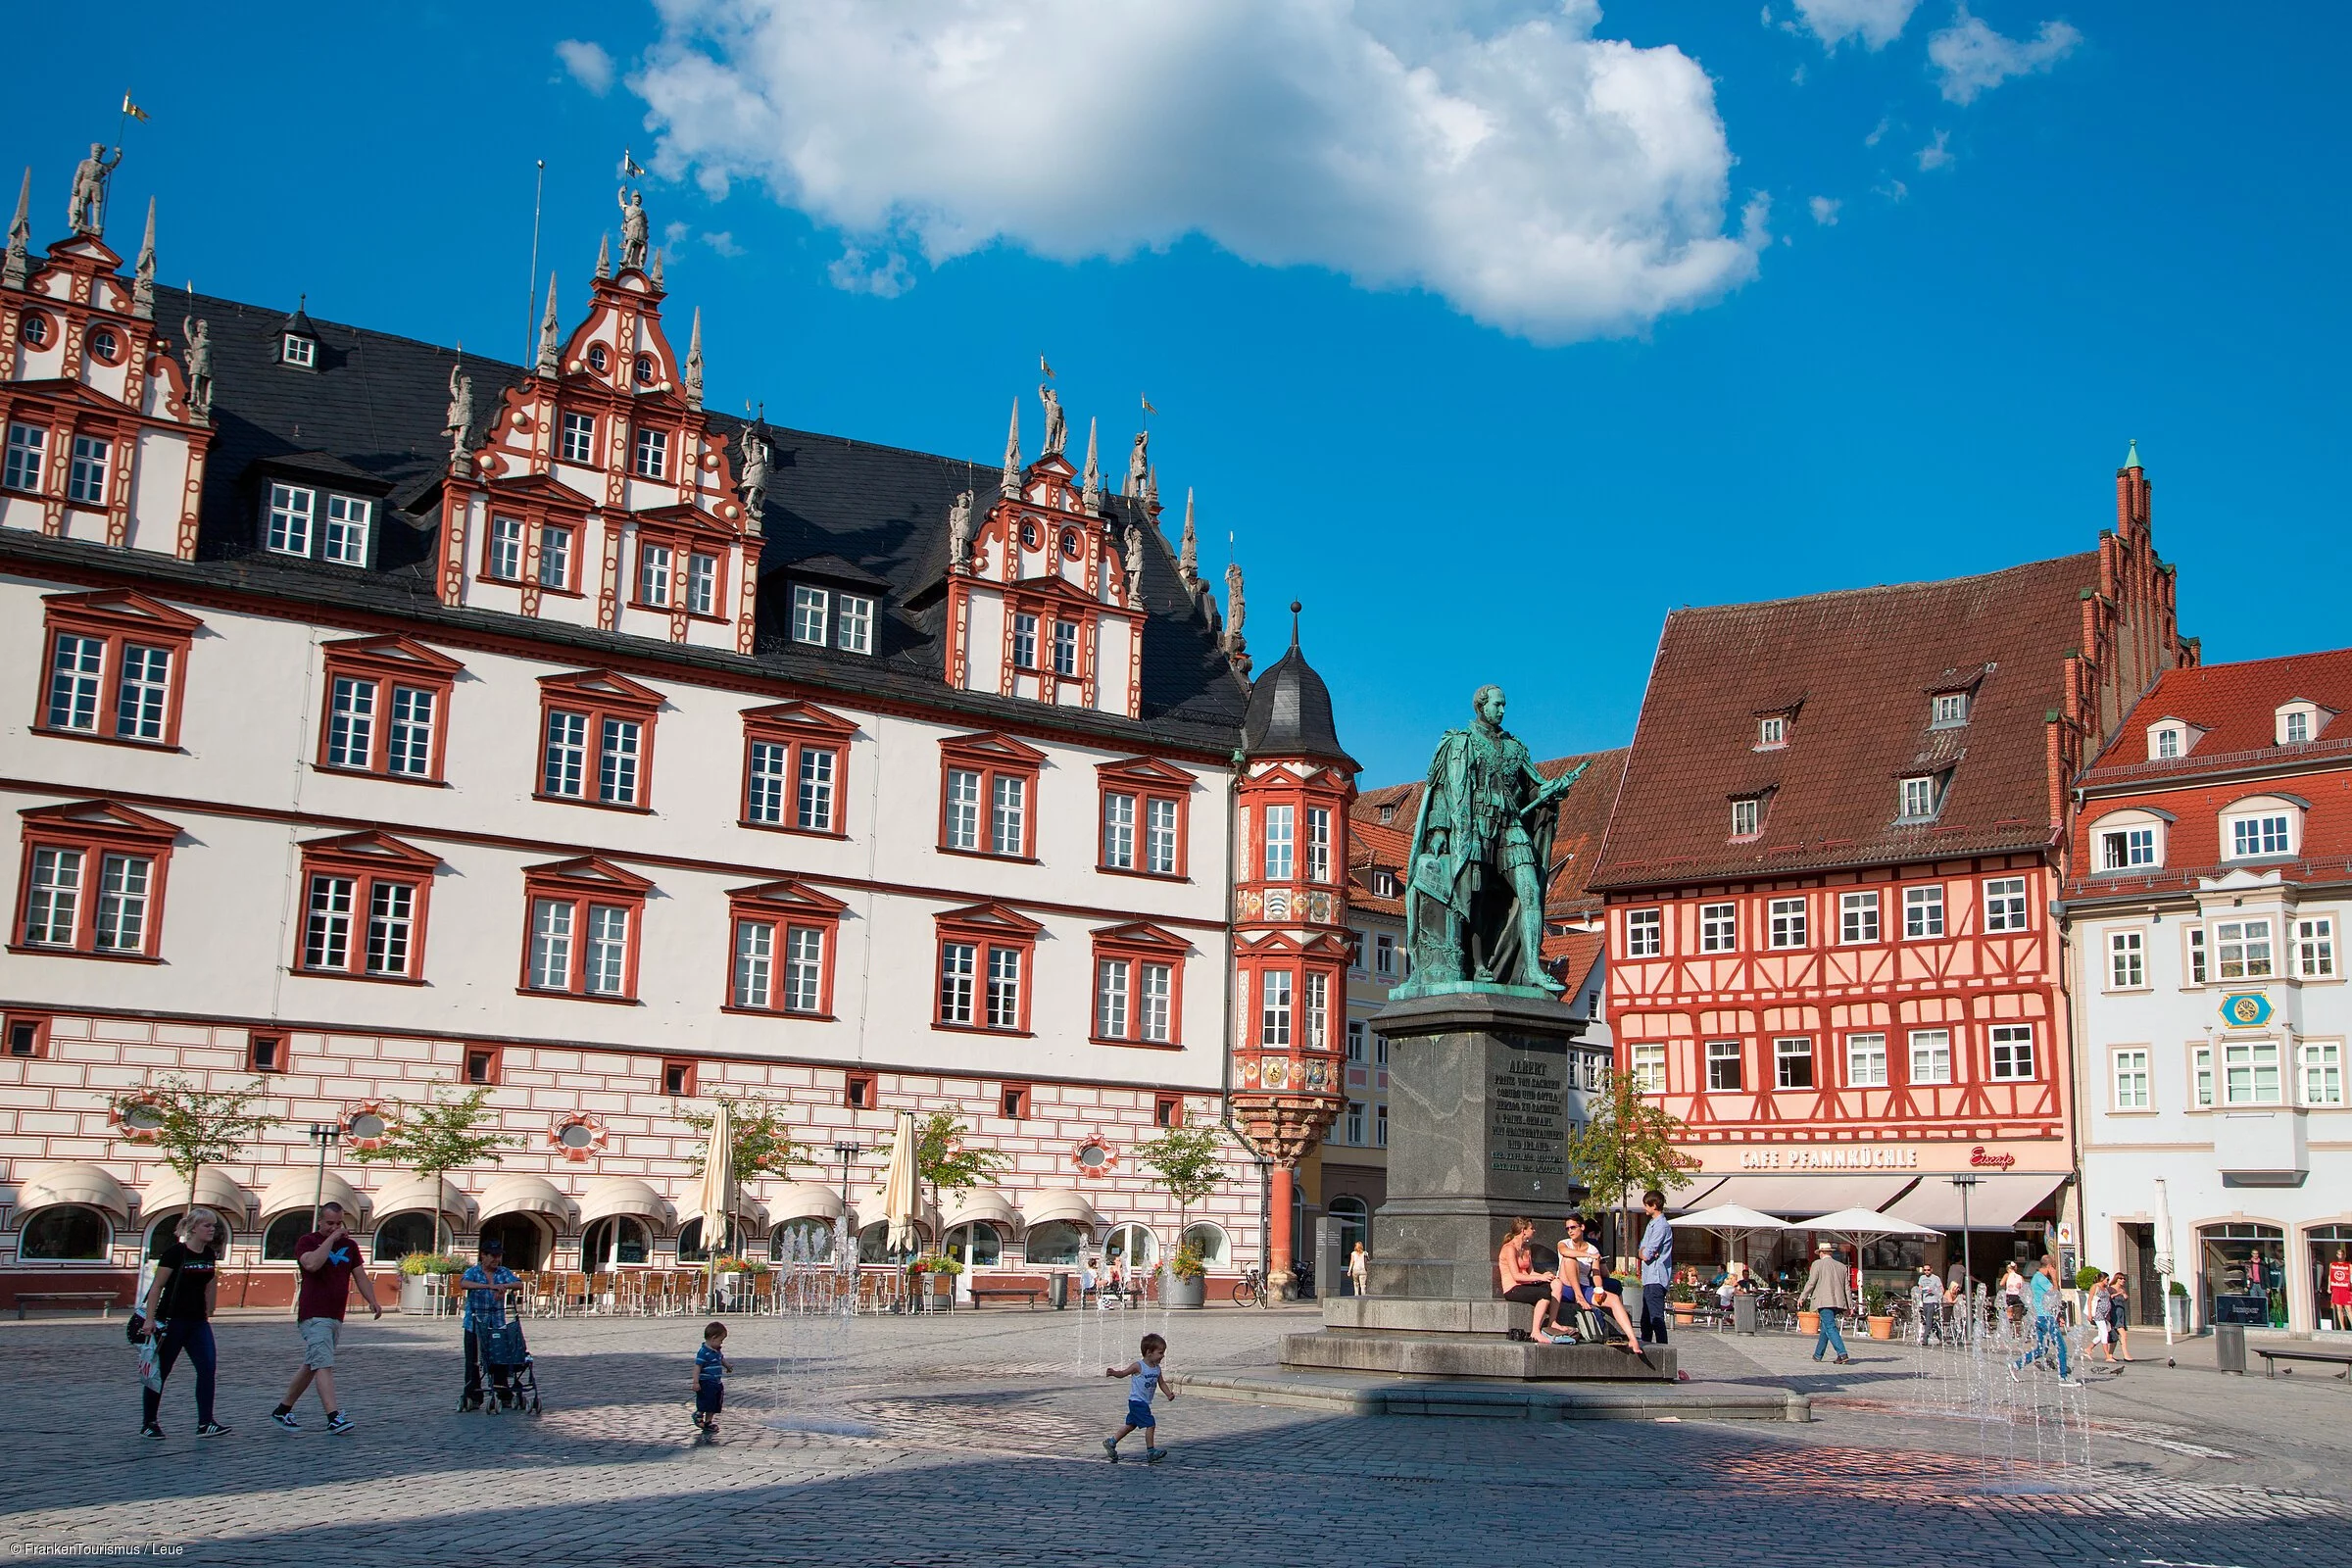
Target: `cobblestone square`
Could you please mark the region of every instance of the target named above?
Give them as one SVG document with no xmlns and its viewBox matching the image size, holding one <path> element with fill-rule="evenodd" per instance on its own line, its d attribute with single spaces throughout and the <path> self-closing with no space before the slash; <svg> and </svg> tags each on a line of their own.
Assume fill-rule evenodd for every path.
<svg viewBox="0 0 2352 1568">
<path fill-rule="evenodd" d="M 734 1320 L 728 1412 L 715 1442 L 699 1442 L 686 1417 L 698 1319 L 539 1321 L 530 1325 L 547 1413 L 539 1420 L 456 1414 L 461 1370 L 454 1324 L 355 1321 L 338 1373 L 354 1434 L 330 1438 L 313 1401 L 297 1434 L 273 1429 L 267 1415 L 298 1359 L 293 1325 L 272 1314 L 231 1314 L 220 1323 L 221 1440 L 197 1442 L 187 1369 L 166 1391 L 163 1444 L 137 1441 L 135 1364 L 117 1322 L 41 1320 L 0 1327 L 0 1390 L 16 1478 L 2 1534 L 14 1555 L 101 1551 L 220 1564 L 721 1563 L 961 1564 L 1426 1563 L 1462 1556 L 1512 1564 L 1586 1555 L 1643 1562 L 2332 1565 L 2352 1558 L 2352 1389 L 2329 1378 L 2235 1379 L 2155 1357 L 2082 1392 L 2085 1440 L 2069 1449 L 1938 1413 L 1921 1350 L 1861 1345 L 1850 1367 L 1815 1366 L 1796 1338 L 1680 1337 L 1694 1381 L 1794 1387 L 1815 1398 L 1814 1423 L 1558 1423 L 1331 1418 L 1186 1396 L 1162 1406 L 1166 1463 L 1107 1465 L 1098 1446 L 1120 1413 L 1122 1391 L 1100 1374 L 1149 1328 L 1169 1333 L 1171 1370 L 1271 1365 L 1277 1335 L 1312 1325 L 1305 1312 L 1063 1313 L 1001 1310 L 934 1319 Z"/>
</svg>

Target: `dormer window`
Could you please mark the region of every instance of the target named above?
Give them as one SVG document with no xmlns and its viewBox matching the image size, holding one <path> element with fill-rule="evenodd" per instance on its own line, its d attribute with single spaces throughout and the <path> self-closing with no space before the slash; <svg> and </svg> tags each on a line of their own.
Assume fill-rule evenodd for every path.
<svg viewBox="0 0 2352 1568">
<path fill-rule="evenodd" d="M 2308 803 L 2292 796 L 2262 796 L 2243 799 L 2231 804 L 2222 815 L 2222 844 L 2226 859 L 2238 860 L 2292 857 L 2301 853 L 2301 819 Z"/>
<path fill-rule="evenodd" d="M 1023 612 L 1014 614 L 1011 644 L 1011 663 L 1017 669 L 1033 669 L 1037 667 L 1039 618 L 1036 614 Z"/>
<path fill-rule="evenodd" d="M 2299 745 L 2318 738 L 2332 714 L 2309 702 L 2299 700 L 2280 705 L 2275 711 L 2275 738 L 2278 745 Z"/>
<path fill-rule="evenodd" d="M 375 503 L 369 499 L 323 491 L 309 485 L 273 481 L 268 484 L 262 544 L 270 554 L 326 561 L 337 564 L 364 567 L 370 564 Z"/>
<path fill-rule="evenodd" d="M 1368 886 L 1373 896 L 1384 899 L 1391 899 L 1397 896 L 1397 887 L 1394 873 L 1386 869 L 1374 869 L 1369 873 Z"/>
<path fill-rule="evenodd" d="M 2127 810 L 2104 817 L 2092 827 L 2094 869 L 2099 872 L 2147 872 L 2161 867 L 2164 862 L 2166 823 L 2171 819 L 2163 813 L 2143 810 Z"/>
<path fill-rule="evenodd" d="M 864 655 L 871 655 L 875 601 L 870 597 L 846 593 L 836 595 L 836 642 L 842 651 Z"/>
<path fill-rule="evenodd" d="M 1936 774 L 1901 778 L 1899 789 L 1899 821 L 1914 822 L 1931 820 L 1936 815 L 1940 806 L 1941 780 Z"/>
<path fill-rule="evenodd" d="M 1958 727 L 1967 724 L 1969 713 L 1969 695 L 1965 692 L 1936 693 L 1932 699 L 1931 728 Z"/>
<path fill-rule="evenodd" d="M 1751 798 L 1734 800 L 1731 804 L 1731 836 L 1735 839 L 1752 839 L 1760 833 L 1761 799 Z"/>
<path fill-rule="evenodd" d="M 1773 714 L 1762 717 L 1759 721 L 1757 745 L 1759 749 L 1779 748 L 1787 745 L 1788 719 L 1786 714 Z"/>
<path fill-rule="evenodd" d="M 2188 749 L 2189 741 L 2185 726 L 2177 722 L 2167 722 L 2149 726 L 2147 733 L 2149 760 L 2175 760 L 2185 755 Z"/>
<path fill-rule="evenodd" d="M 799 583 L 793 587 L 792 625 L 792 640 L 796 643 L 818 647 L 826 646 L 828 639 L 830 597 L 825 589 Z"/>
<path fill-rule="evenodd" d="M 281 336 L 281 363 L 291 367 L 307 368 L 315 368 L 317 345 L 316 339 L 298 333 L 288 332 Z"/>
</svg>

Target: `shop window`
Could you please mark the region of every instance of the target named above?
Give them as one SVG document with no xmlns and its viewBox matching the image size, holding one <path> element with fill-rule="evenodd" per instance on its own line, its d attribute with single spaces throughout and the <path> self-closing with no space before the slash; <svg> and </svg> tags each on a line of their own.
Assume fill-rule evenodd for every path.
<svg viewBox="0 0 2352 1568">
<path fill-rule="evenodd" d="M 1079 1228 L 1069 1222 L 1055 1220 L 1031 1226 L 1026 1234 L 1024 1250 L 1026 1261 L 1032 1265 L 1077 1267 L 1080 1263 L 1084 1238 Z"/>
<path fill-rule="evenodd" d="M 266 1225 L 262 1242 L 262 1257 L 264 1262 L 295 1263 L 299 1261 L 299 1244 L 304 1237 L 312 1233 L 312 1212 L 308 1209 L 299 1209 L 275 1216 Z"/>
<path fill-rule="evenodd" d="M 30 1261 L 103 1261 L 109 1257 L 112 1237 L 109 1219 L 97 1209 L 79 1204 L 63 1204 L 42 1208 L 24 1221 L 18 1244 L 18 1257 Z"/>
<path fill-rule="evenodd" d="M 374 1236 L 373 1260 L 380 1264 L 394 1263 L 413 1252 L 431 1252 L 436 1245 L 436 1217 L 423 1211 L 413 1211 L 388 1217 L 378 1225 Z"/>
<path fill-rule="evenodd" d="M 171 748 L 177 745 L 188 651 L 203 621 L 144 595 L 121 590 L 44 597 L 46 658 L 37 728 L 44 734 Z"/>
<path fill-rule="evenodd" d="M 1231 1260 L 1230 1238 L 1221 1227 L 1209 1222 L 1195 1222 L 1183 1232 L 1182 1244 L 1198 1252 L 1206 1266 L 1223 1269 Z M 1348 1200 L 1339 1199 L 1333 1205 L 1337 1213 L 1339 1204 Z"/>
<path fill-rule="evenodd" d="M 606 1271 L 624 1266 L 642 1266 L 652 1258 L 651 1233 L 642 1220 L 629 1216 L 612 1216 L 591 1222 L 583 1231 L 581 1247 L 582 1268 L 591 1272 Z"/>
</svg>

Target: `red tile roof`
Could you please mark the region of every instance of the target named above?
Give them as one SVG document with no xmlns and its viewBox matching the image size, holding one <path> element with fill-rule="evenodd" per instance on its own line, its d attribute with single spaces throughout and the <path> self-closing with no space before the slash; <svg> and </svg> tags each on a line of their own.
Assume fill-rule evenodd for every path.
<svg viewBox="0 0 2352 1568">
<path fill-rule="evenodd" d="M 1609 832 L 1590 883 L 1596 888 L 1627 888 L 2045 848 L 2055 837 L 2046 716 L 2064 706 L 2065 660 L 2082 640 L 2083 600 L 2101 580 L 2099 556 L 2083 554 L 1959 579 L 1842 591 L 1773 602 L 1677 611 L 1668 617 Z M 1935 821 L 1897 827 L 1900 778 L 1948 771 L 1948 786 Z M 1931 730 L 1931 696 L 1964 686 L 1973 692 L 1967 724 Z M 1731 841 L 1731 801 L 1751 794 L 1763 796 L 1762 831 L 1751 841 Z M 1778 711 L 1790 714 L 1786 746 L 1759 751 L 1759 718 Z"/>
<path fill-rule="evenodd" d="M 2352 752 L 2352 649 L 2217 665 L 2177 668 L 2166 672 L 2127 717 L 2112 742 L 2080 780 L 2085 788 L 2175 779 L 2229 769 L 2338 758 Z M 2165 718 L 2180 719 L 2201 731 L 2186 756 L 2162 761 L 2148 760 L 2147 728 Z M 2314 703 L 2324 710 L 2310 741 L 2290 746 L 2277 745 L 2276 710 L 2296 699 Z"/>
</svg>

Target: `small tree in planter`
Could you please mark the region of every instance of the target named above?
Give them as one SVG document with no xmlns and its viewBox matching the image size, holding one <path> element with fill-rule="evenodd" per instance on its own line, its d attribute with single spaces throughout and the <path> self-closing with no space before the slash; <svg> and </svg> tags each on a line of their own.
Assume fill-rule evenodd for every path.
<svg viewBox="0 0 2352 1568">
<path fill-rule="evenodd" d="M 187 1185 L 189 1205 L 198 1204 L 197 1177 L 204 1166 L 223 1164 L 235 1158 L 241 1148 L 282 1119 L 254 1109 L 268 1095 L 259 1078 L 237 1090 L 206 1091 L 176 1073 L 114 1100 L 114 1109 L 121 1124 L 131 1131 L 134 1141 L 148 1144 Z"/>
<path fill-rule="evenodd" d="M 1189 1249 L 1189 1215 L 1191 1208 L 1208 1199 L 1229 1179 L 1220 1158 L 1221 1135 L 1215 1126 L 1174 1127 L 1136 1151 L 1139 1159 L 1177 1205 L 1179 1213 L 1178 1244 L 1170 1263 L 1171 1278 L 1185 1286 L 1186 1305 L 1201 1305 L 1205 1265 L 1197 1249 Z M 1192 1251 L 1192 1273 L 1186 1274 L 1184 1253 Z"/>
<path fill-rule="evenodd" d="M 917 1180 L 929 1186 L 932 1207 L 943 1213 L 942 1193 L 952 1192 L 959 1196 L 992 1179 L 1009 1165 L 1007 1157 L 992 1150 L 965 1148 L 962 1141 L 969 1130 L 950 1112 L 933 1112 L 919 1124 L 916 1151 Z"/>
<path fill-rule="evenodd" d="M 1673 1141 L 1688 1132 L 1686 1123 L 1644 1098 L 1632 1073 L 1613 1072 L 1599 1096 L 1587 1096 L 1591 1118 L 1584 1126 L 1572 1130 L 1567 1141 L 1567 1156 L 1579 1179 L 1595 1196 L 1612 1200 L 1621 1216 L 1617 1250 L 1622 1253 L 1630 1224 L 1630 1195 L 1653 1187 L 1669 1194 L 1690 1184 L 1691 1178 L 1681 1168 Z"/>
<path fill-rule="evenodd" d="M 506 1135 L 475 1131 L 485 1116 L 486 1088 L 448 1098 L 435 1093 L 419 1105 L 400 1105 L 391 1117 L 384 1136 L 374 1146 L 356 1149 L 353 1156 L 362 1163 L 395 1163 L 429 1179 L 433 1188 L 434 1252 L 442 1253 L 440 1188 L 448 1172 L 485 1159 L 496 1165 L 500 1158 L 498 1151 L 516 1142 Z"/>
</svg>

